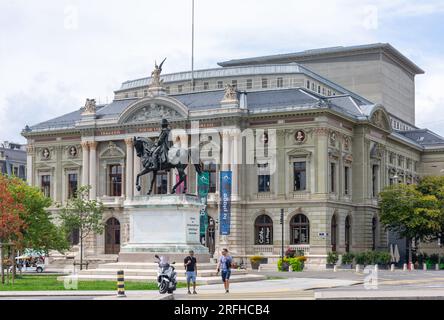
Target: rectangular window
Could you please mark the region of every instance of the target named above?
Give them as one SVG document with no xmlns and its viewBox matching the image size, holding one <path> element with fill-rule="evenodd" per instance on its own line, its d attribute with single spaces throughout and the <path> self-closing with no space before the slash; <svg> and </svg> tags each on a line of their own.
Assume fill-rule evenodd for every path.
<svg viewBox="0 0 444 320">
<path fill-rule="evenodd" d="M 120 165 L 110 165 L 109 168 L 109 180 L 110 186 L 109 191 L 110 189 L 109 195 L 112 196 L 117 197 L 122 195 L 122 166 Z"/>
<path fill-rule="evenodd" d="M 349 195 L 350 189 L 349 191 L 350 175 L 350 167 L 346 166 L 344 168 L 344 193 L 345 195 Z"/>
<path fill-rule="evenodd" d="M 266 78 L 262 78 L 262 88 L 267 88 L 268 86 L 268 79 Z"/>
<path fill-rule="evenodd" d="M 330 166 L 330 192 L 333 193 L 336 191 L 336 167 L 335 163 L 331 163 Z"/>
<path fill-rule="evenodd" d="M 68 197 L 69 199 L 75 197 L 77 191 L 78 185 L 78 175 L 76 174 L 68 174 Z"/>
<path fill-rule="evenodd" d="M 235 87 L 237 87 L 238 83 L 238 81 L 236 80 L 232 80 L 232 85 Z"/>
<path fill-rule="evenodd" d="M 378 180 L 379 166 L 377 165 L 373 165 L 372 168 L 372 197 L 377 197 L 379 192 L 378 184 Z"/>
<path fill-rule="evenodd" d="M 315 88 L 315 83 L 312 83 L 312 89 L 314 92 Z"/>
<path fill-rule="evenodd" d="M 258 192 L 270 192 L 270 175 L 268 171 L 268 164 L 258 164 Z"/>
<path fill-rule="evenodd" d="M 136 90 L 134 93 L 134 97 L 138 97 L 138 92 Z"/>
<path fill-rule="evenodd" d="M 50 175 L 42 175 L 41 178 L 41 188 L 42 192 L 46 197 L 50 197 L 51 195 L 51 180 Z"/>
<path fill-rule="evenodd" d="M 318 84 L 318 92 L 320 95 L 321 92 L 321 88 Z"/>
<path fill-rule="evenodd" d="M 183 90 L 183 85 L 178 85 L 178 91 L 180 94 Z"/>
<path fill-rule="evenodd" d="M 303 162 L 294 162 L 293 166 L 294 176 L 294 191 L 302 191 L 306 190 L 306 163 L 305 161 Z"/>
<path fill-rule="evenodd" d="M 124 97 L 127 98 L 129 97 L 128 94 L 129 93 L 125 93 Z"/>
<path fill-rule="evenodd" d="M 218 89 L 222 89 L 223 87 L 223 81 L 218 81 L 217 83 L 217 87 Z"/>
<path fill-rule="evenodd" d="M 156 194 L 167 194 L 168 192 L 168 174 L 165 172 L 161 173 L 158 173 L 156 177 L 156 190 L 155 188 Z"/>
<path fill-rule="evenodd" d="M 246 88 L 248 89 L 252 89 L 252 85 L 253 87 L 252 83 L 252 79 L 247 79 L 246 82 Z"/>
<path fill-rule="evenodd" d="M 216 164 L 212 163 L 209 164 L 205 166 L 205 170 L 209 172 L 209 193 L 215 193 L 216 191 L 217 175 L 216 168 Z"/>
<path fill-rule="evenodd" d="M 283 79 L 282 77 L 278 77 L 277 80 L 277 86 L 278 88 L 282 88 L 283 86 Z"/>
<path fill-rule="evenodd" d="M 148 90 L 144 90 L 144 97 L 148 96 Z"/>
<path fill-rule="evenodd" d="M 209 88 L 209 82 L 204 82 L 204 87 L 203 85 L 204 89 L 204 90 L 208 90 Z"/>
<path fill-rule="evenodd" d="M 13 167 L 13 174 L 16 178 L 17 177 L 19 176 L 18 171 L 18 167 Z"/>
<path fill-rule="evenodd" d="M 311 81 L 307 80 L 306 85 L 307 89 L 310 89 L 310 82 Z"/>
<path fill-rule="evenodd" d="M 165 88 L 166 93 L 169 94 L 170 94 L 170 87 L 169 86 Z"/>
</svg>

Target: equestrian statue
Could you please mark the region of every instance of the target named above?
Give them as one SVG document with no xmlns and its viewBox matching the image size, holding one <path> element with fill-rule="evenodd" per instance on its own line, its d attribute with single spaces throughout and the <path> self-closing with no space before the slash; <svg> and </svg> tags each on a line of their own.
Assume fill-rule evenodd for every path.
<svg viewBox="0 0 444 320">
<path fill-rule="evenodd" d="M 137 176 L 136 181 L 136 187 L 139 192 L 141 190 L 140 181 L 140 177 L 150 172 L 153 172 L 150 188 L 148 192 L 148 196 L 152 193 L 153 185 L 157 175 L 157 172 L 163 170 L 168 172 L 172 169 L 176 169 L 179 175 L 179 180 L 173 187 L 171 193 L 175 195 L 177 187 L 184 183 L 183 193 L 186 193 L 187 189 L 187 183 L 185 169 L 187 168 L 189 160 L 190 148 L 181 148 L 179 136 L 172 146 L 169 140 L 170 132 L 168 120 L 166 119 L 162 119 L 161 124 L 161 132 L 157 142 L 154 142 L 150 139 L 139 137 L 134 137 L 134 146 L 137 156 L 141 158 L 143 169 Z M 201 174 L 201 164 L 194 164 L 197 173 Z"/>
</svg>

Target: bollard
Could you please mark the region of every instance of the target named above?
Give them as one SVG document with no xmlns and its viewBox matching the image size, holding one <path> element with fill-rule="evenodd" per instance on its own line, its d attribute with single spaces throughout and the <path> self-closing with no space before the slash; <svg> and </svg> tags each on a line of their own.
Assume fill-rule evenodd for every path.
<svg viewBox="0 0 444 320">
<path fill-rule="evenodd" d="M 334 265 L 333 271 L 336 272 L 337 272 L 337 265 Z"/>
<path fill-rule="evenodd" d="M 395 271 L 395 265 L 393 264 L 391 264 L 391 270 L 390 268 L 391 272 L 393 272 Z"/>
<path fill-rule="evenodd" d="M 118 290 L 117 297 L 126 297 L 125 293 L 124 284 L 124 271 L 122 270 L 118 271 L 117 272 L 117 286 Z"/>
<path fill-rule="evenodd" d="M 360 265 L 358 264 L 356 264 L 356 267 L 355 272 L 358 273 L 360 272 Z"/>
<path fill-rule="evenodd" d="M 439 264 L 436 264 L 435 266 L 435 270 L 438 271 L 439 271 Z"/>
<path fill-rule="evenodd" d="M 412 263 L 410 264 L 411 268 L 410 267 L 411 271 L 414 271 L 415 269 L 415 265 Z"/>
<path fill-rule="evenodd" d="M 407 265 L 405 262 L 403 265 L 403 271 L 407 271 Z"/>
<path fill-rule="evenodd" d="M 377 272 L 378 272 L 378 264 L 375 264 L 374 267 L 374 271 Z"/>
<path fill-rule="evenodd" d="M 426 263 L 423 263 L 423 271 L 427 271 L 427 267 Z"/>
</svg>

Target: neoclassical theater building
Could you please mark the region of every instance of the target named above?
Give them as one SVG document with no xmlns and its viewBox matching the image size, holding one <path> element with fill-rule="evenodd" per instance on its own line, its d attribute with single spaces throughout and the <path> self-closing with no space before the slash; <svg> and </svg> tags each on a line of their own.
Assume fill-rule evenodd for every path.
<svg viewBox="0 0 444 320">
<path fill-rule="evenodd" d="M 260 254 L 271 258 L 280 255 L 283 230 L 284 246 L 303 250 L 312 262 L 324 263 L 328 251 L 345 252 L 387 248 L 390 243 L 389 236 L 378 221 L 378 193 L 385 186 L 399 182 L 414 183 L 423 175 L 444 173 L 444 139 L 432 132 L 415 126 L 415 76 L 425 72 L 390 45 L 380 43 L 349 47 L 338 47 L 221 62 L 217 68 L 161 75 L 161 88 L 154 88 L 150 77 L 124 82 L 115 92 L 114 100 L 110 104 L 100 105 L 89 99 L 84 107 L 75 107 L 65 115 L 25 128 L 22 134 L 27 140 L 28 183 L 37 186 L 57 203 L 65 203 L 80 185 L 91 185 L 90 198 L 102 201 L 106 207 L 104 215 L 105 233 L 88 238 L 86 253 L 87 257 L 119 253 L 120 247 L 129 241 L 131 232 L 124 202 L 147 192 L 150 176 L 142 178 L 142 189 L 139 193 L 135 187 L 135 176 L 141 169 L 140 159 L 134 153 L 133 136 L 157 139 L 160 131 L 160 118 L 167 118 L 172 128 L 185 129 L 187 133 L 179 138 L 186 142 L 192 134 L 192 123 L 198 123 L 201 139 L 220 141 L 220 148 L 215 147 L 201 152 L 204 169 L 210 173 L 208 204 L 209 221 L 205 241 L 211 252 L 227 246 L 233 255 L 242 257 Z M 220 170 L 230 170 L 232 174 L 231 232 L 222 237 L 219 232 Z M 154 183 L 154 194 L 167 194 L 177 179 L 175 171 L 160 173 Z M 197 180 L 194 166 L 188 166 L 188 193 L 197 194 Z M 275 158 L 276 171 L 268 168 L 271 155 Z M 252 163 L 246 163 L 245 156 L 255 150 Z M 253 141 L 246 138 L 245 131 L 255 133 Z M 280 222 L 280 209 L 284 210 L 283 229 Z M 75 233 L 72 237 L 74 248 L 78 240 Z M 269 145 L 275 146 L 275 153 L 267 149 Z"/>
</svg>

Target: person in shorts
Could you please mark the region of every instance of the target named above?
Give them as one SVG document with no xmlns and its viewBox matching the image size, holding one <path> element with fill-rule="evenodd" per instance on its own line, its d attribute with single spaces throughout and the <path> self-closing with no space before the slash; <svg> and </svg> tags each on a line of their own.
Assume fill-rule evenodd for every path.
<svg viewBox="0 0 444 320">
<path fill-rule="evenodd" d="M 190 287 L 190 283 L 193 282 L 193 294 L 197 294 L 196 289 L 197 266 L 197 261 L 192 250 L 189 251 L 189 256 L 187 256 L 184 260 L 184 264 L 186 272 L 186 278 L 187 282 L 188 294 L 191 294 Z"/>
<path fill-rule="evenodd" d="M 222 280 L 224 284 L 225 292 L 229 294 L 229 281 L 231 273 L 232 258 L 228 253 L 228 249 L 224 248 L 221 253 L 217 267 L 217 275 L 220 271 L 221 272 Z"/>
</svg>

